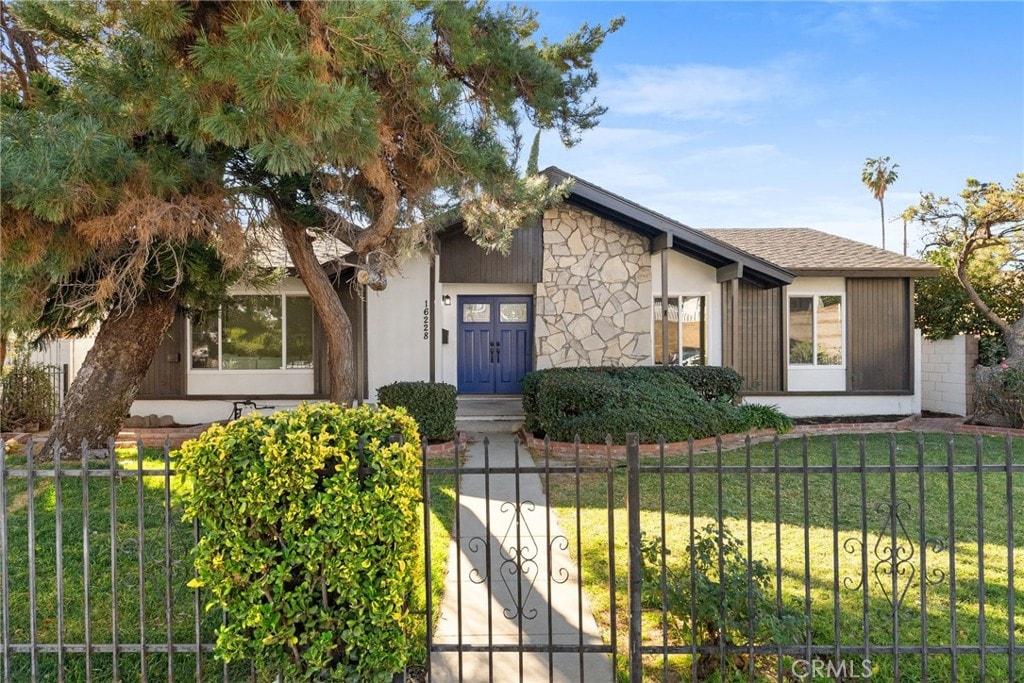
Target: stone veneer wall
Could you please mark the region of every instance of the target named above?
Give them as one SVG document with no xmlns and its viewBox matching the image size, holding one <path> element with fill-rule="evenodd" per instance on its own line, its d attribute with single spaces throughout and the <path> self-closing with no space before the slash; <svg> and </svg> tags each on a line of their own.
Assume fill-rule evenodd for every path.
<svg viewBox="0 0 1024 683">
<path fill-rule="evenodd" d="M 613 365 L 629 366 L 649 362 L 651 355 L 651 271 L 648 244 L 646 239 L 585 211 L 563 205 L 545 212 L 543 223 L 543 281 L 537 284 L 535 336 L 536 368 Z"/>
</svg>

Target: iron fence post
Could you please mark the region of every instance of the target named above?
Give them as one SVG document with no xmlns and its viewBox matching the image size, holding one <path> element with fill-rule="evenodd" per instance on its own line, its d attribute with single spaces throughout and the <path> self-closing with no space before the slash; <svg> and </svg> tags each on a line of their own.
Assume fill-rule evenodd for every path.
<svg viewBox="0 0 1024 683">
<path fill-rule="evenodd" d="M 630 432 L 627 436 L 626 453 L 627 467 L 628 562 L 629 606 L 629 633 L 628 650 L 629 679 L 630 683 L 640 683 L 642 679 L 642 607 L 641 602 L 642 580 L 641 530 L 640 521 L 639 434 Z"/>
</svg>

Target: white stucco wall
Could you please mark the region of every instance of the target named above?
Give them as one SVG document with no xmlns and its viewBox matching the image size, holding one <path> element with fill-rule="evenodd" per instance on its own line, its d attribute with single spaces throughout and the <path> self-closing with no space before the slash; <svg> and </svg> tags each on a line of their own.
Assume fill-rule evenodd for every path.
<svg viewBox="0 0 1024 683">
<path fill-rule="evenodd" d="M 915 407 L 915 397 L 911 395 L 895 396 L 851 395 L 835 394 L 837 395 L 770 395 L 764 396 L 752 395 L 744 397 L 744 403 L 768 404 L 776 406 L 785 414 L 793 418 L 806 417 L 884 415 L 897 415 L 904 416 L 916 413 Z"/>
<path fill-rule="evenodd" d="M 227 400 L 138 400 L 133 403 L 130 413 L 132 416 L 171 415 L 178 425 L 195 425 L 227 420 L 232 416 L 233 408 L 232 402 Z M 301 401 L 288 399 L 269 399 L 267 400 L 256 400 L 257 405 L 269 405 L 274 407 L 257 411 L 268 415 L 274 412 L 299 405 Z M 243 415 L 248 414 L 253 411 L 246 411 Z"/>
<path fill-rule="evenodd" d="M 706 296 L 706 318 L 707 365 L 722 365 L 722 318 L 721 286 L 717 281 L 716 269 L 675 251 L 670 251 L 668 255 L 668 292 L 670 297 L 681 296 Z M 662 288 L 661 271 L 661 255 L 656 253 L 651 255 L 651 286 L 652 298 L 648 305 L 652 306 L 651 313 L 652 340 L 654 333 L 653 297 L 661 297 Z M 654 363 L 653 355 L 647 362 Z"/>
<path fill-rule="evenodd" d="M 438 285 L 439 297 L 436 337 L 438 347 L 439 361 L 437 369 L 437 380 L 458 386 L 458 296 L 463 295 L 475 295 L 494 296 L 501 295 L 534 296 L 535 286 L 530 284 L 455 284 L 447 283 Z M 442 330 L 448 330 L 448 344 L 442 344 Z M 451 303 L 447 305 L 442 304 L 444 295 L 451 296 Z M 536 349 L 534 349 L 534 361 L 536 356 Z"/>
<path fill-rule="evenodd" d="M 972 410 L 971 399 L 973 380 L 972 371 L 977 359 L 977 340 L 966 335 L 959 335 L 948 340 L 924 340 L 920 359 L 922 408 L 929 411 L 965 416 Z"/>
<path fill-rule="evenodd" d="M 88 336 L 76 339 L 60 339 L 49 342 L 41 349 L 32 351 L 29 356 L 30 362 L 61 367 L 66 363 L 69 367 L 69 381 L 73 381 L 82 365 L 87 354 L 92 348 L 95 342 L 94 332 Z M 9 356 L 8 361 L 13 359 Z"/>
<path fill-rule="evenodd" d="M 428 381 L 430 368 L 429 318 L 430 313 L 430 257 L 418 256 L 402 264 L 402 273 L 388 276 L 388 285 L 382 292 L 367 290 L 367 376 L 368 400 L 376 401 L 376 388 L 397 381 Z"/>
<path fill-rule="evenodd" d="M 841 277 L 798 277 L 785 289 L 786 299 L 784 306 L 786 321 L 786 335 L 783 341 L 787 348 L 789 343 L 789 307 L 788 298 L 792 296 L 843 295 L 843 364 L 839 366 L 808 366 L 788 364 L 788 351 L 787 355 L 787 386 L 789 391 L 846 391 L 846 366 L 848 350 L 846 327 L 848 314 L 847 307 L 845 279 Z"/>
</svg>

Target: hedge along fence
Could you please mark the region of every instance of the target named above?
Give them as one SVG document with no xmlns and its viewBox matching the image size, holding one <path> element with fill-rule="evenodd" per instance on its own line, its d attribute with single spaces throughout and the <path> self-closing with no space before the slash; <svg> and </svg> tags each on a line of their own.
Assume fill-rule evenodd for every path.
<svg viewBox="0 0 1024 683">
<path fill-rule="evenodd" d="M 349 409 L 327 403 L 301 406 L 266 417 L 255 414 L 222 426 L 216 425 L 181 448 L 180 471 L 186 476 L 185 517 L 198 519 L 204 531 L 195 552 L 196 583 L 211 591 L 215 605 L 227 610 L 227 622 L 218 631 L 216 653 L 228 662 L 249 657 L 260 671 L 282 673 L 285 680 L 391 681 L 393 673 L 402 670 L 410 650 L 411 619 L 406 602 L 414 590 L 418 537 L 417 511 L 420 498 L 419 436 L 414 421 L 402 410 L 364 407 Z"/>
<path fill-rule="evenodd" d="M 416 381 L 402 381 L 380 387 L 377 392 L 380 404 L 389 407 L 404 407 L 417 423 L 422 437 L 433 443 L 453 440 L 455 434 L 457 403 L 457 388 L 451 384 Z"/>
<path fill-rule="evenodd" d="M 731 369 L 715 367 L 684 368 L 624 367 L 563 368 L 535 371 L 525 376 L 522 385 L 526 430 L 536 433 L 543 433 L 555 440 L 571 441 L 578 435 L 582 443 L 603 443 L 609 434 L 616 443 L 624 443 L 627 433 L 638 432 L 642 442 L 652 443 L 663 437 L 667 441 L 682 441 L 764 427 L 787 431 L 793 423 L 772 406 L 737 406 L 731 403 L 743 382 L 741 376 Z"/>
</svg>

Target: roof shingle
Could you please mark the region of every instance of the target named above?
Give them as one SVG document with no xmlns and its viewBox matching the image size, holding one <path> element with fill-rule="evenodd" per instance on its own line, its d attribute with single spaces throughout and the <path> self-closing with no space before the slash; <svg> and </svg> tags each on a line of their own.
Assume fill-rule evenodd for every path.
<svg viewBox="0 0 1024 683">
<path fill-rule="evenodd" d="M 810 276 L 840 275 L 846 273 L 862 273 L 866 275 L 896 275 L 922 277 L 938 274 L 939 268 L 935 265 L 860 242 L 809 228 L 728 228 L 702 230 L 707 234 L 730 245 L 776 264 L 799 275 Z"/>
</svg>

